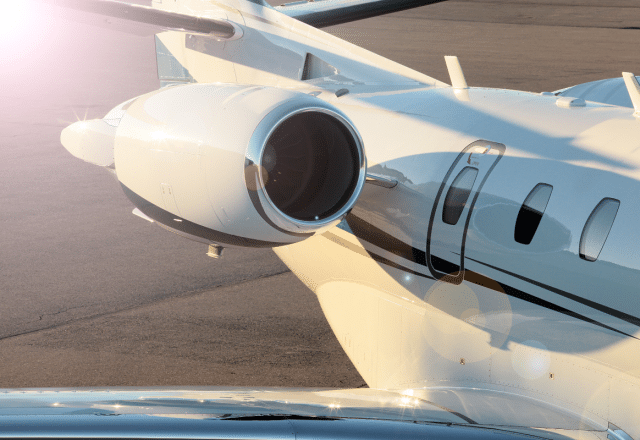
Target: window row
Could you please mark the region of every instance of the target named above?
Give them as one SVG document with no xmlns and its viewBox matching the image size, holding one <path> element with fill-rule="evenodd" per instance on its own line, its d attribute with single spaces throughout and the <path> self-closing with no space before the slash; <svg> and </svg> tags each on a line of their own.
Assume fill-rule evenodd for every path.
<svg viewBox="0 0 640 440">
<path fill-rule="evenodd" d="M 596 261 L 605 243 L 614 222 L 620 203 L 618 199 L 604 198 L 599 202 L 590 215 L 583 229 L 579 244 L 579 256 L 586 261 Z M 540 183 L 529 193 L 522 206 L 517 217 L 514 235 L 514 239 L 519 243 L 527 245 L 531 243 L 545 210 L 553 189 L 551 185 Z"/>
<path fill-rule="evenodd" d="M 596 261 L 605 243 L 617 214 L 620 202 L 612 198 L 603 198 L 591 213 L 582 231 L 579 246 L 579 256 L 586 261 Z M 553 189 L 551 185 L 544 183 L 538 183 L 528 195 L 520 208 L 516 221 L 514 233 L 515 241 L 524 245 L 530 244 L 537 230 L 545 211 Z M 465 167 L 454 179 L 445 197 L 442 214 L 442 221 L 453 226 L 458 222 L 470 195 L 479 171 L 473 167 Z"/>
<path fill-rule="evenodd" d="M 596 261 L 603 247 L 611 229 L 619 208 L 620 201 L 612 198 L 603 198 L 591 213 L 583 229 L 579 244 L 579 256 L 586 261 Z M 527 245 L 531 243 L 545 211 L 553 189 L 551 185 L 540 183 L 530 192 L 520 209 L 516 222 L 514 233 L 514 239 L 519 243 Z"/>
</svg>

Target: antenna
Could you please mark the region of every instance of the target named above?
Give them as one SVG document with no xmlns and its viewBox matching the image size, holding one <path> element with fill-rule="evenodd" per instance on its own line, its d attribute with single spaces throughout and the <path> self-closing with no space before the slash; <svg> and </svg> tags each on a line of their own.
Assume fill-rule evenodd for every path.
<svg viewBox="0 0 640 440">
<path fill-rule="evenodd" d="M 463 72 L 457 56 L 445 56 L 445 60 L 450 77 L 452 87 L 456 89 L 469 89 Z"/>
<path fill-rule="evenodd" d="M 640 85 L 637 79 L 633 73 L 623 72 L 622 75 L 630 97 L 635 111 L 633 115 L 637 118 L 640 118 Z"/>
<path fill-rule="evenodd" d="M 450 77 L 452 86 L 454 90 L 454 93 L 457 99 L 463 101 L 469 101 L 468 86 L 463 72 L 457 56 L 445 56 L 445 60 Z"/>
</svg>

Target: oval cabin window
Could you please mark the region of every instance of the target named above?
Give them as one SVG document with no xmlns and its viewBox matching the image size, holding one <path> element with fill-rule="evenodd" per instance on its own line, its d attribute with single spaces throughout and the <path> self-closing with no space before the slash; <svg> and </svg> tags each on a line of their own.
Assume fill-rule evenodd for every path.
<svg viewBox="0 0 640 440">
<path fill-rule="evenodd" d="M 479 169 L 471 167 L 465 167 L 455 178 L 448 191 L 443 205 L 442 218 L 443 222 L 454 226 L 458 221 L 463 211 L 472 189 Z"/>
<path fill-rule="evenodd" d="M 616 216 L 620 204 L 619 200 L 609 198 L 605 198 L 598 204 L 589 217 L 585 225 L 580 239 L 579 250 L 580 258 L 590 261 L 596 261 L 603 247 L 608 236 Z"/>
<path fill-rule="evenodd" d="M 530 244 L 536 232 L 545 211 L 553 189 L 551 185 L 540 183 L 529 193 L 519 211 L 516 222 L 514 233 L 514 238 L 516 242 L 526 245 Z"/>
</svg>

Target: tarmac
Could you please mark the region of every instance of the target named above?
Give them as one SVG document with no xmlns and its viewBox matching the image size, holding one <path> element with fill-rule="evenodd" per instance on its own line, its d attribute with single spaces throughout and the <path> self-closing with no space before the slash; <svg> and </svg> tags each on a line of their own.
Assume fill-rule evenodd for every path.
<svg viewBox="0 0 640 440">
<path fill-rule="evenodd" d="M 206 257 L 206 246 L 180 238 L 130 214 L 133 207 L 110 174 L 70 156 L 59 143 L 60 130 L 78 118 L 102 117 L 109 109 L 130 98 L 157 88 L 153 38 L 134 36 L 64 21 L 46 8 L 35 8 L 22 26 L 0 39 L 0 103 L 0 207 L 0 387 L 201 386 L 366 387 L 342 350 L 324 319 L 316 298 L 269 250 L 227 249 L 221 261 Z M 619 76 L 623 70 L 640 74 L 640 6 L 636 0 L 565 0 L 477 0 L 445 2 L 327 29 L 331 33 L 448 83 L 444 55 L 458 55 L 470 86 L 507 88 L 539 92 L 552 91 L 584 82 Z"/>
</svg>

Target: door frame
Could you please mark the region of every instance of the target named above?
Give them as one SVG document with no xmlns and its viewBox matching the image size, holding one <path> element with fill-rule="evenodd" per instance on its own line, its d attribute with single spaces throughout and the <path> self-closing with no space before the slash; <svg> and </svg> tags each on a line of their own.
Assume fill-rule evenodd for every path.
<svg viewBox="0 0 640 440">
<path fill-rule="evenodd" d="M 465 147 L 458 155 L 445 175 L 435 198 L 429 222 L 426 244 L 426 263 L 432 275 L 435 279 L 447 282 L 453 284 L 461 284 L 464 279 L 464 259 L 466 238 L 472 212 L 476 202 L 487 179 L 503 156 L 507 148 L 504 144 L 480 139 L 473 142 Z M 460 251 L 460 268 L 457 275 L 448 274 L 437 270 L 433 267 L 431 260 L 431 237 L 436 213 L 443 193 L 449 181 L 454 170 L 460 161 L 467 153 L 470 153 L 469 160 L 474 152 L 470 152 L 471 149 L 490 145 L 491 151 L 498 151 L 498 156 L 488 170 L 475 191 L 467 215 L 464 226 Z"/>
</svg>

